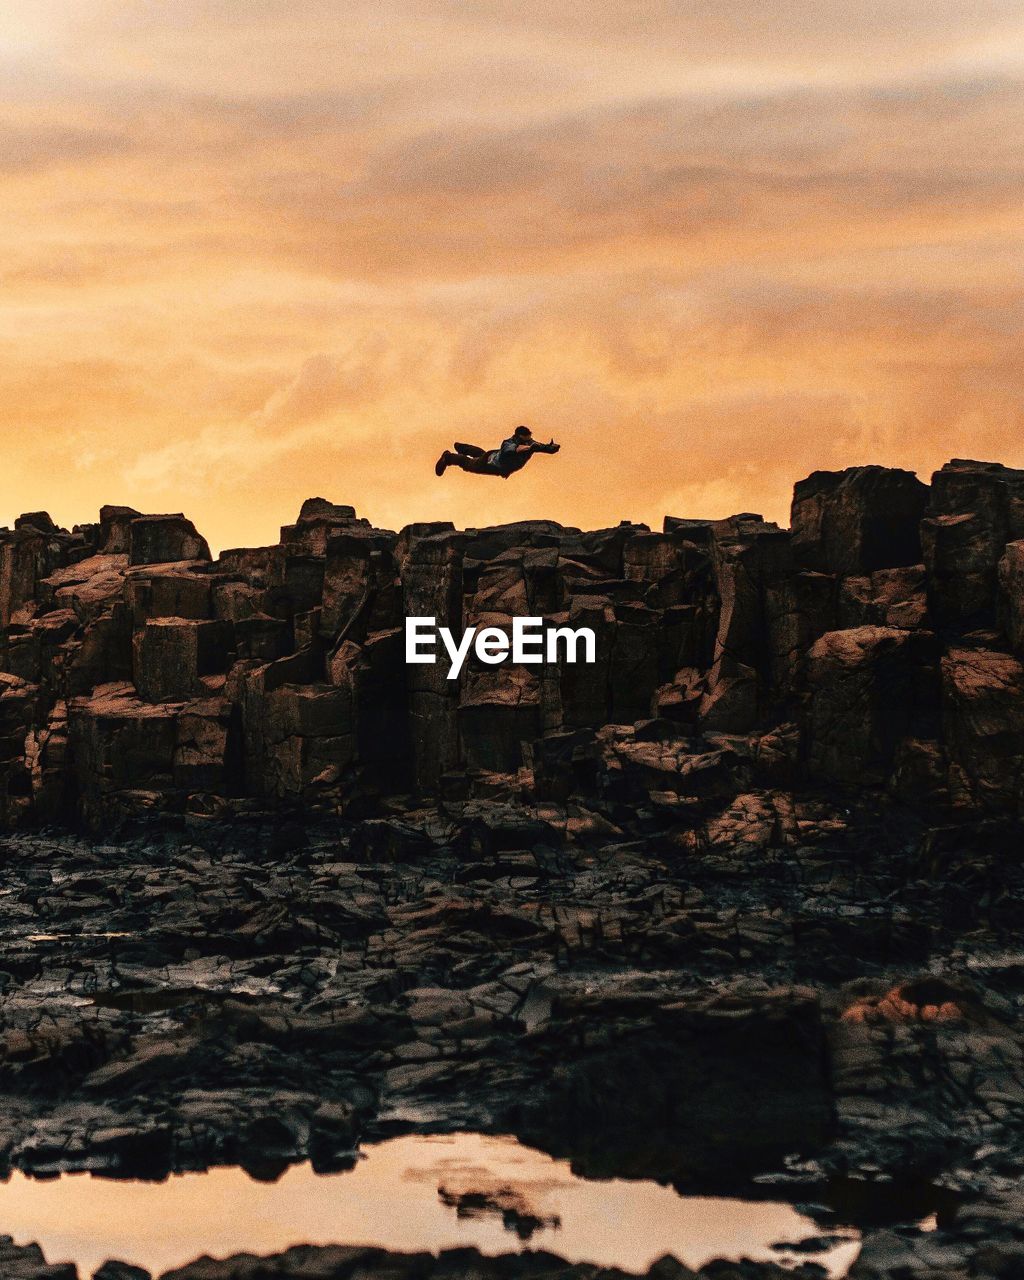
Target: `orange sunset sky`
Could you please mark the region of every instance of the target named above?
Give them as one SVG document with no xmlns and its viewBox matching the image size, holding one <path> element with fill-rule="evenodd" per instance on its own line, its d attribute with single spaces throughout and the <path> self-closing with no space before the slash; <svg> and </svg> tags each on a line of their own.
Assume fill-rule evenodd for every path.
<svg viewBox="0 0 1024 1280">
<path fill-rule="evenodd" d="M 1024 308 L 1024 5 L 1015 0 L 5 0 L 0 10 L 2 307 L 0 311 L 0 524 L 44 506 L 63 524 L 94 519 L 102 501 L 189 513 L 216 547 L 272 541 L 310 494 L 350 503 L 379 525 L 448 517 L 461 525 L 539 516 L 588 525 L 756 510 L 786 521 L 792 481 L 812 470 L 875 460 L 928 472 L 954 454 L 1024 464 L 1022 327 Z M 440 448 L 455 438 L 493 444 L 519 421 L 564 442 L 558 458 L 539 457 L 509 482 L 431 470 Z"/>
</svg>

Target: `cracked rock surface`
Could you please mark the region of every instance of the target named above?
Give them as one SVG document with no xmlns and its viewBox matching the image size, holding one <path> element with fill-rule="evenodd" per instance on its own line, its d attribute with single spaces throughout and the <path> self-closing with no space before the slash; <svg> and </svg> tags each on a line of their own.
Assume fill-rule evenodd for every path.
<svg viewBox="0 0 1024 1280">
<path fill-rule="evenodd" d="M 1018 1181 L 1024 1169 L 1022 798 L 1024 794 L 1024 472 L 955 460 L 924 485 L 907 473 L 869 467 L 815 475 L 797 485 L 790 532 L 749 515 L 584 533 L 543 522 L 464 532 L 434 525 L 382 532 L 339 505 L 312 499 L 276 546 L 211 554 L 189 520 L 104 507 L 99 523 L 65 532 L 37 512 L 0 535 L 0 1167 L 46 1177 L 69 1169 L 144 1179 L 231 1163 L 267 1179 L 299 1160 L 325 1172 L 347 1168 L 360 1144 L 407 1131 L 510 1133 L 596 1177 L 656 1178 L 686 1191 L 783 1198 L 811 1208 L 826 1234 L 855 1198 L 878 1204 L 924 1187 L 921 1214 L 854 1213 L 865 1238 L 855 1280 L 1011 1276 L 1024 1265 Z M 590 1280 L 597 1270 L 542 1255 L 402 1255 L 339 1246 L 187 1266 L 181 1279 L 561 1276 Z M 468 666 L 459 679 L 402 660 L 405 615 L 500 628 L 520 614 L 596 630 L 597 664 Z M 73 1278 L 75 1271 L 0 1239 L 0 1276 Z M 768 1264 L 710 1263 L 703 1273 L 721 1278 L 790 1275 Z M 98 1280 L 139 1280 L 139 1272 L 111 1261 Z M 657 1280 L 690 1274 L 669 1259 L 651 1269 Z M 937 1230 L 918 1225 L 937 1206 Z"/>
</svg>

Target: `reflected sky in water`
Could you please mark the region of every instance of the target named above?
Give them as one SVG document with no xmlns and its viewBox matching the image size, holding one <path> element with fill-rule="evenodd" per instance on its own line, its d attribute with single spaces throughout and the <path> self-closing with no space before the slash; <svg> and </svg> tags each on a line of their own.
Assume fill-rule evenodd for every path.
<svg viewBox="0 0 1024 1280">
<path fill-rule="evenodd" d="M 236 1167 L 175 1176 L 163 1183 L 108 1180 L 75 1173 L 52 1181 L 33 1181 L 18 1173 L 0 1188 L 0 1233 L 11 1234 L 18 1243 L 39 1242 L 49 1262 L 72 1260 L 86 1277 L 105 1260 L 116 1257 L 158 1273 L 206 1254 L 219 1258 L 244 1251 L 267 1254 L 298 1244 L 366 1244 L 402 1251 L 430 1251 L 471 1245 L 490 1255 L 527 1247 L 550 1250 L 568 1259 L 642 1272 L 667 1252 L 694 1268 L 717 1256 L 780 1259 L 770 1246 L 822 1234 L 816 1224 L 787 1204 L 684 1196 L 652 1182 L 590 1181 L 574 1176 L 567 1163 L 522 1146 L 513 1138 L 462 1134 L 402 1137 L 371 1146 L 352 1172 L 317 1176 L 308 1164 L 291 1168 L 276 1184 L 258 1183 Z M 524 1243 L 495 1209 L 461 1217 L 451 1203 L 469 1192 L 513 1204 L 518 1212 L 546 1222 Z M 844 1275 L 860 1246 L 852 1239 L 823 1258 L 805 1253 L 801 1258 L 825 1261 L 834 1276 Z"/>
</svg>

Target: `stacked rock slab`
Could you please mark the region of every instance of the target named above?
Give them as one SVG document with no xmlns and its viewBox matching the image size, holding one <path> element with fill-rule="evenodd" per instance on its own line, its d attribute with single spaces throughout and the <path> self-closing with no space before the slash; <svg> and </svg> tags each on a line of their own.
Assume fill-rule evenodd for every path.
<svg viewBox="0 0 1024 1280">
<path fill-rule="evenodd" d="M 225 551 L 216 559 L 188 518 L 104 506 L 98 523 L 62 530 L 44 512 L 29 513 L 0 534 L 0 821 L 104 825 L 147 814 L 184 816 L 279 806 L 343 813 L 405 796 L 582 795 L 614 805 L 616 795 L 718 796 L 724 748 L 765 762 L 789 785 L 864 789 L 970 814 L 1016 813 L 1024 796 L 1024 471 L 956 459 L 924 485 L 908 472 L 869 466 L 814 474 L 796 485 L 790 531 L 748 513 L 716 521 L 667 517 L 662 532 L 631 524 L 587 532 L 541 520 L 460 532 L 449 524 L 413 524 L 398 533 L 373 527 L 350 507 L 311 498 L 273 546 Z M 471 658 L 452 681 L 442 652 L 436 665 L 405 665 L 404 624 L 411 616 L 434 618 L 441 626 L 510 628 L 521 615 L 596 633 L 596 662 L 490 666 Z"/>
<path fill-rule="evenodd" d="M 1024 537 L 1024 472 L 999 465 L 954 459 L 933 476 L 927 516 L 922 523 L 921 531 L 924 560 L 927 567 L 930 608 L 937 625 L 991 624 L 994 619 L 999 565 L 1009 543 Z"/>
</svg>

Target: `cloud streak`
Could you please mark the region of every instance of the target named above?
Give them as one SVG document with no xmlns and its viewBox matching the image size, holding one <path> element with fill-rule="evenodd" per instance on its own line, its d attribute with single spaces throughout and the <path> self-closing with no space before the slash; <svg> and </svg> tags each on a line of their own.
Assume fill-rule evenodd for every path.
<svg viewBox="0 0 1024 1280">
<path fill-rule="evenodd" d="M 470 523 L 545 514 L 583 525 L 754 508 L 785 520 L 792 479 L 815 468 L 875 460 L 927 471 L 952 454 L 977 453 L 1024 465 L 1022 440 L 1024 26 L 1013 3 L 892 0 L 843 8 L 818 0 L 697 5 L 651 0 L 637 8 L 563 0 L 398 0 L 385 25 L 369 0 L 183 0 L 172 6 L 81 0 L 13 0 L 0 55 L 11 75 L 0 113 L 4 308 L 0 316 L 1 521 L 48 502 L 62 521 L 88 520 L 104 500 L 187 508 L 216 544 L 267 540 L 314 488 L 394 525 L 430 517 Z M 564 451 L 506 484 L 432 475 L 433 457 L 453 437 L 491 441 L 519 420 L 564 440 Z"/>
</svg>

